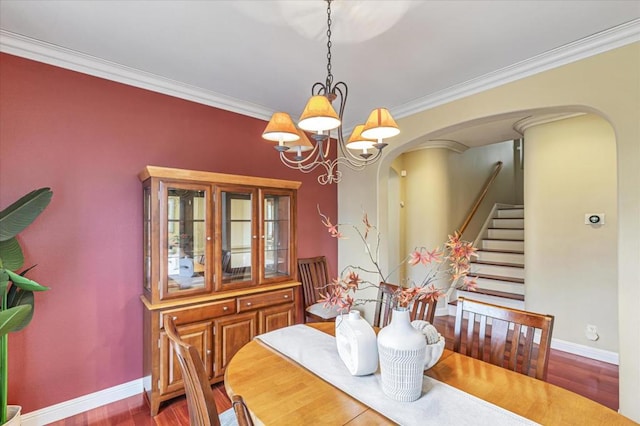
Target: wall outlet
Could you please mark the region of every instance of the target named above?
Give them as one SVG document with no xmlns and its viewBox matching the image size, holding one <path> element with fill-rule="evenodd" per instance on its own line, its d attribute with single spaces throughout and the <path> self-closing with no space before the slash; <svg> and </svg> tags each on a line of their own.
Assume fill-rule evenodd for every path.
<svg viewBox="0 0 640 426">
<path fill-rule="evenodd" d="M 599 336 L 597 332 L 597 327 L 594 325 L 587 325 L 586 327 L 585 336 L 586 336 L 588 340 L 595 341 L 599 339 Z"/>
</svg>

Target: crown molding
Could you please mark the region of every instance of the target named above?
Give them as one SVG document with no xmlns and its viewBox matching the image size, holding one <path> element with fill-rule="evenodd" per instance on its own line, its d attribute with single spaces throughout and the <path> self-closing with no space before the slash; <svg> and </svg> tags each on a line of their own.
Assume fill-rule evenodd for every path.
<svg viewBox="0 0 640 426">
<path fill-rule="evenodd" d="M 0 51 L 44 63 L 187 100 L 268 121 L 274 111 L 268 108 L 169 79 L 55 45 L 37 40 L 4 30 L 0 30 Z M 549 51 L 513 65 L 431 94 L 391 110 L 395 117 L 401 118 L 517 80 L 635 42 L 640 41 L 640 18 Z"/>
<path fill-rule="evenodd" d="M 6 53 L 44 63 L 140 88 L 214 107 L 252 117 L 268 121 L 273 111 L 264 107 L 156 75 L 55 45 L 30 38 L 4 30 L 0 30 L 0 51 Z"/>
<path fill-rule="evenodd" d="M 640 19 L 635 19 L 631 21 L 546 52 L 515 64 L 420 98 L 402 106 L 390 109 L 392 113 L 397 118 L 405 117 L 496 87 L 545 71 L 555 68 L 632 43 L 640 41 Z"/>
</svg>

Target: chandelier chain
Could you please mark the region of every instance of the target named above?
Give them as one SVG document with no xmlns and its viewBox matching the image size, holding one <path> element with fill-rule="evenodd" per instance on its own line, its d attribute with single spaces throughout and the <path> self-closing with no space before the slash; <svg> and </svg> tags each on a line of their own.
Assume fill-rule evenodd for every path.
<svg viewBox="0 0 640 426">
<path fill-rule="evenodd" d="M 328 72 L 327 76 L 326 85 L 327 85 L 326 89 L 327 93 L 330 92 L 333 79 L 331 68 L 331 45 L 332 47 L 331 38 L 331 22 L 332 24 L 331 15 L 331 0 L 327 0 L 327 61 L 327 72 Z"/>
</svg>

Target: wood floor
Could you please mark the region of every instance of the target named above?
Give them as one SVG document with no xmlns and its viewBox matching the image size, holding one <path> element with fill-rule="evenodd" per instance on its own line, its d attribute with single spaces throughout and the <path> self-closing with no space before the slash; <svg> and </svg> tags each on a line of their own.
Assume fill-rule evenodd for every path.
<svg viewBox="0 0 640 426">
<path fill-rule="evenodd" d="M 551 349 L 547 381 L 556 385 L 580 394 L 615 410 L 618 410 L 618 366 Z M 54 425 L 71 425 L 75 426 L 94 425 L 157 425 L 162 426 L 189 425 L 188 412 L 185 397 L 179 397 L 162 405 L 160 413 L 154 417 L 149 416 L 149 410 L 141 394 L 125 399 L 51 424 Z M 453 327 L 454 317 L 436 317 L 434 324 L 439 331 L 445 336 L 447 348 L 452 349 Z M 217 406 L 220 412 L 230 408 L 231 404 L 225 392 L 223 384 L 213 386 Z"/>
</svg>

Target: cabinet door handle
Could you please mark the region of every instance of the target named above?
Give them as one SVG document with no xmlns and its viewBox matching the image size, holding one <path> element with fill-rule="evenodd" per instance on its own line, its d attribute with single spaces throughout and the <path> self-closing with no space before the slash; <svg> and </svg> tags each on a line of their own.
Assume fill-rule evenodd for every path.
<svg viewBox="0 0 640 426">
<path fill-rule="evenodd" d="M 177 319 L 177 316 L 172 316 L 173 321 L 177 321 L 178 317 Z"/>
<path fill-rule="evenodd" d="M 260 237 L 263 239 L 265 239 L 265 236 L 263 235 Z"/>
<path fill-rule="evenodd" d="M 247 302 L 246 304 L 247 306 L 251 306 L 253 304 L 251 302 Z"/>
<path fill-rule="evenodd" d="M 257 239 L 257 236 L 255 235 L 252 236 L 253 239 Z"/>
<path fill-rule="evenodd" d="M 209 237 L 208 235 L 206 239 L 208 240 L 206 241 L 208 241 L 212 240 L 211 239 L 210 235 Z"/>
<path fill-rule="evenodd" d="M 211 350 L 207 350 L 206 353 L 207 355 L 211 355 L 212 351 Z"/>
<path fill-rule="evenodd" d="M 227 311 L 229 309 L 228 306 L 224 306 L 223 309 L 223 311 Z"/>
<path fill-rule="evenodd" d="M 284 295 L 284 299 L 288 299 L 288 295 Z"/>
</svg>

